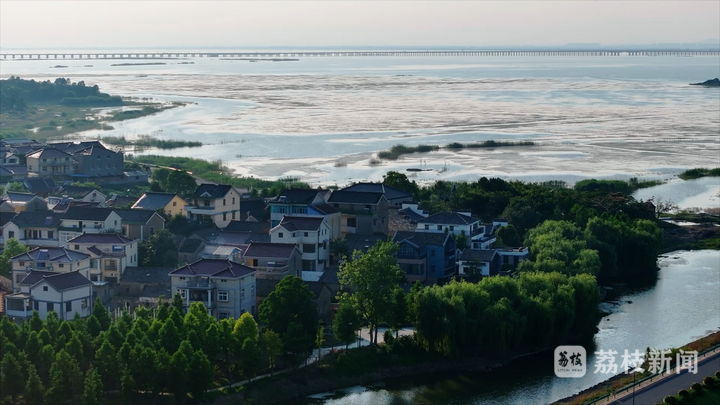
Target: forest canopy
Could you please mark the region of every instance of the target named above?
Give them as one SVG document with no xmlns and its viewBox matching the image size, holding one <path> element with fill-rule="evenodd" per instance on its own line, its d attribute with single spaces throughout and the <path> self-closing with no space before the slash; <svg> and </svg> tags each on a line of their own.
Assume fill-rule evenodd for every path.
<svg viewBox="0 0 720 405">
<path fill-rule="evenodd" d="M 56 103 L 69 106 L 118 106 L 123 104 L 121 97 L 102 93 L 97 85 L 87 87 L 84 81 L 74 82 L 65 78 L 58 78 L 51 82 L 50 80 L 44 81 L 26 80 L 12 75 L 8 80 L 0 80 L 0 113 L 9 112 L 23 112 L 28 108 L 28 104 L 41 103 Z"/>
</svg>

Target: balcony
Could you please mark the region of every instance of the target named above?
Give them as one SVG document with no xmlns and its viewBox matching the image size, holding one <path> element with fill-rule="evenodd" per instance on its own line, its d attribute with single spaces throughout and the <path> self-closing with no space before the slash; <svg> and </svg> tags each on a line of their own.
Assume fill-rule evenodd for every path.
<svg viewBox="0 0 720 405">
<path fill-rule="evenodd" d="M 284 265 L 286 266 L 249 266 L 258 271 L 258 272 L 270 274 L 281 274 L 285 273 L 289 271 L 289 265 Z"/>
<path fill-rule="evenodd" d="M 188 288 L 201 289 L 212 289 L 216 288 L 216 283 L 211 281 L 203 280 L 189 280 L 185 281 L 184 286 Z"/>
<path fill-rule="evenodd" d="M 209 293 L 206 291 L 189 291 L 188 295 L 186 299 L 186 306 L 190 306 L 191 303 L 196 302 L 201 302 L 206 308 L 210 309 L 216 307 L 216 300 L 213 293 Z"/>
<path fill-rule="evenodd" d="M 215 210 L 215 206 L 185 206 L 185 211 L 188 213 L 198 215 L 210 215 L 214 214 Z"/>
</svg>

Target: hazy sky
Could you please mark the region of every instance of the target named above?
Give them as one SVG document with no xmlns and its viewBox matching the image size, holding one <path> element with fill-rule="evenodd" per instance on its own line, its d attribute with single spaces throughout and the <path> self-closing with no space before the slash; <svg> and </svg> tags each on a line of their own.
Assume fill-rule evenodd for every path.
<svg viewBox="0 0 720 405">
<path fill-rule="evenodd" d="M 464 45 L 469 46 L 494 45 L 559 45 L 569 43 L 627 44 L 692 42 L 720 38 L 720 1 L 609 1 L 603 0 L 529 1 L 272 1 L 62 1 L 0 0 L 0 48 L 102 48 L 163 47 L 324 46 Z"/>
</svg>

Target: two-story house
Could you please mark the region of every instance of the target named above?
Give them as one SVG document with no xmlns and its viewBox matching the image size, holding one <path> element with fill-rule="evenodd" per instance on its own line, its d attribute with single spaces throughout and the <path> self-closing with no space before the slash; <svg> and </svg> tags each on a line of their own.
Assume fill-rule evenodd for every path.
<svg viewBox="0 0 720 405">
<path fill-rule="evenodd" d="M 441 233 L 447 232 L 452 234 L 456 237 L 460 235 L 465 235 L 467 241 L 468 247 L 475 248 L 491 245 L 496 239 L 485 233 L 486 229 L 479 218 L 472 216 L 470 212 L 451 212 L 443 211 L 417 220 L 417 225 L 416 232 Z M 463 249 L 465 245 L 458 248 Z"/>
<path fill-rule="evenodd" d="M 42 211 L 48 209 L 47 202 L 43 199 L 31 193 L 11 192 L 6 192 L 3 197 L 9 205 L 13 207 L 15 212 L 30 211 Z"/>
<path fill-rule="evenodd" d="M 61 199 L 64 197 L 71 198 L 76 201 L 97 203 L 102 206 L 105 204 L 107 197 L 100 191 L 91 187 L 83 187 L 79 186 L 65 185 L 60 188 L 57 192 L 50 194 L 50 198 Z"/>
<path fill-rule="evenodd" d="M 306 217 L 284 216 L 280 223 L 275 227 L 270 230 L 271 243 L 298 244 L 302 255 L 302 278 L 306 281 L 318 281 L 329 264 L 330 238 L 330 230 L 324 218 L 322 217 Z"/>
<path fill-rule="evenodd" d="M 393 237 L 393 241 L 399 243 L 399 251 L 397 255 L 398 263 L 410 282 L 427 280 L 432 283 L 442 283 L 447 281 L 456 274 L 456 262 L 457 250 L 454 238 L 451 233 L 438 233 L 398 231 Z"/>
<path fill-rule="evenodd" d="M 20 284 L 30 271 L 34 270 L 43 271 L 48 271 L 59 273 L 78 271 L 84 276 L 89 279 L 90 255 L 80 252 L 71 250 L 61 247 L 37 247 L 13 257 L 10 260 L 12 271 L 13 291 L 20 292 Z"/>
<path fill-rule="evenodd" d="M 404 203 L 411 203 L 413 200 L 413 196 L 409 193 L 397 189 L 382 183 L 374 183 L 360 182 L 344 188 L 340 191 L 368 192 L 377 193 L 382 193 L 390 206 L 396 206 L 400 207 Z"/>
<path fill-rule="evenodd" d="M 117 283 L 124 271 L 126 267 L 138 267 L 138 241 L 129 239 L 118 234 L 112 233 L 106 233 L 94 234 L 84 233 L 67 241 L 67 247 L 73 250 L 82 252 L 90 255 L 90 277 L 91 281 L 106 281 L 112 284 Z"/>
<path fill-rule="evenodd" d="M 271 221 L 271 227 L 277 226 L 285 215 L 296 216 L 320 216 L 325 217 L 327 223 L 330 228 L 330 239 L 341 237 L 340 227 L 341 219 L 341 215 L 340 210 L 327 203 L 325 197 L 329 195 L 329 191 L 325 190 L 294 188 L 283 190 L 277 197 L 270 201 Z"/>
<path fill-rule="evenodd" d="M 56 312 L 60 320 L 72 320 L 76 314 L 84 318 L 91 314 L 92 283 L 78 271 L 62 273 L 39 271 L 31 271 L 20 283 L 21 291 L 16 293 L 5 296 L 5 306 L 7 316 L 23 319 L 30 318 L 34 310 L 38 311 L 40 318 L 44 320 L 50 311 Z"/>
<path fill-rule="evenodd" d="M 130 208 L 134 209 L 151 210 L 156 211 L 162 209 L 167 217 L 170 217 L 179 215 L 184 216 L 186 215 L 185 210 L 186 202 L 175 193 L 145 192 Z"/>
<path fill-rule="evenodd" d="M 349 233 L 367 234 L 380 233 L 388 235 L 388 226 L 389 222 L 388 213 L 388 202 L 382 193 L 346 191 L 334 191 L 328 199 L 328 203 L 333 207 L 341 211 L 341 220 L 340 231 L 342 235 Z"/>
<path fill-rule="evenodd" d="M 172 286 L 172 295 L 180 294 L 186 310 L 194 302 L 202 302 L 208 310 L 208 313 L 217 319 L 232 318 L 239 318 L 244 312 L 255 313 L 256 271 L 251 268 L 232 261 L 215 259 L 202 259 L 181 267 L 169 273 Z"/>
<path fill-rule="evenodd" d="M 462 277 L 471 277 L 477 279 L 496 275 L 500 272 L 502 260 L 497 249 L 464 249 L 458 260 L 458 274 Z"/>
<path fill-rule="evenodd" d="M 49 211 L 22 211 L 14 216 L 3 228 L 3 236 L 4 242 L 15 237 L 20 243 L 31 247 L 36 246 L 61 246 L 59 234 L 62 220 L 62 214 L 56 213 Z"/>
<path fill-rule="evenodd" d="M 123 152 L 119 151 L 118 152 L 107 149 L 99 142 L 93 142 L 91 143 L 82 143 L 78 146 L 73 154 L 74 159 L 77 161 L 75 172 L 77 175 L 89 178 L 116 177 L 124 178 L 124 163 Z"/>
<path fill-rule="evenodd" d="M 65 213 L 62 218 L 60 237 L 61 243 L 69 240 L 83 233 L 95 233 L 122 232 L 122 218 L 110 208 L 94 208 L 70 207 Z"/>
<path fill-rule="evenodd" d="M 122 234 L 129 238 L 143 240 L 147 239 L 157 231 L 164 229 L 165 225 L 165 219 L 153 210 L 129 209 L 114 209 L 114 212 L 120 216 L 122 223 Z"/>
<path fill-rule="evenodd" d="M 30 153 L 26 157 L 26 164 L 29 173 L 33 173 L 39 176 L 50 177 L 55 179 L 64 180 L 75 173 L 74 166 L 75 162 L 72 155 L 63 151 L 50 147 L 46 147 Z"/>
<path fill-rule="evenodd" d="M 296 244 L 292 243 L 273 243 L 251 242 L 244 252 L 243 257 L 244 264 L 256 270 L 258 279 L 280 279 L 287 275 L 301 276 L 302 263 L 302 253 Z"/>
<path fill-rule="evenodd" d="M 241 195 L 238 190 L 229 185 L 207 184 L 201 184 L 191 196 L 185 209 L 188 217 L 193 220 L 200 222 L 210 222 L 215 224 L 218 228 L 223 228 L 229 224 L 233 219 L 240 220 L 240 205 Z"/>
</svg>

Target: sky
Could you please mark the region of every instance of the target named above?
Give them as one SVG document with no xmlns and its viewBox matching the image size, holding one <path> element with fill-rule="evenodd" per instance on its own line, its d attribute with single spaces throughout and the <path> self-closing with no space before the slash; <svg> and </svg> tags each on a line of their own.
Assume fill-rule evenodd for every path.
<svg viewBox="0 0 720 405">
<path fill-rule="evenodd" d="M 101 0 L 67 1 L 0 0 L 0 50 L 17 49 L 133 48 L 172 47 L 179 48 L 317 46 L 463 46 L 562 45 L 570 43 L 633 44 L 669 43 L 686 43 L 720 38 L 720 1 L 672 1 L 663 0 L 641 1 L 577 0 L 555 1 L 273 1 L 113 1 Z"/>
</svg>

